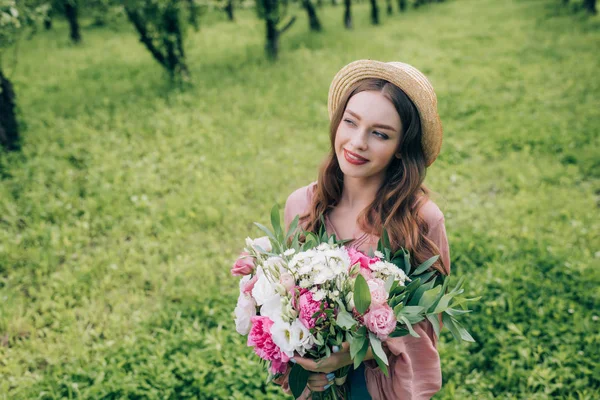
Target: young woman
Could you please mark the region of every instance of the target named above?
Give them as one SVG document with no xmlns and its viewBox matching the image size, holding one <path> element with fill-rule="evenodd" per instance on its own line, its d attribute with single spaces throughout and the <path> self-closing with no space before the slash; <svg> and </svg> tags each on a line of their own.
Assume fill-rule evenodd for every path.
<svg viewBox="0 0 600 400">
<path fill-rule="evenodd" d="M 296 215 L 300 215 L 302 227 L 310 231 L 318 231 L 321 223 L 320 215 L 324 216 L 326 230 L 340 239 L 352 239 L 349 245 L 366 253 L 375 248 L 383 228 L 387 228 L 393 248 L 407 248 L 415 265 L 439 253 L 440 258 L 432 267 L 442 274 L 449 274 L 450 259 L 443 214 L 429 197 L 430 192 L 423 184 L 427 168 L 437 157 L 442 143 L 442 129 L 437 110 L 437 98 L 430 83 L 421 72 L 409 65 L 397 62 L 386 63 L 369 60 L 360 60 L 349 64 L 337 73 L 330 87 L 328 106 L 331 123 L 330 128 L 331 150 L 320 171 L 318 181 L 294 191 L 287 200 L 285 208 L 285 222 L 287 227 Z M 442 380 L 439 356 L 436 347 L 437 342 L 431 324 L 426 320 L 414 326 L 421 338 L 409 336 L 388 339 L 383 345 L 389 359 L 389 378 L 383 374 L 369 353 L 360 368 L 350 374 L 351 398 L 380 400 L 429 399 L 440 389 Z M 301 399 L 310 399 L 312 392 L 323 391 L 333 383 L 332 372 L 351 363 L 348 347 L 345 343 L 341 350 L 318 365 L 308 358 L 295 357 L 294 361 L 313 372 Z M 289 394 L 287 382 L 284 377 L 278 381 Z"/>
</svg>

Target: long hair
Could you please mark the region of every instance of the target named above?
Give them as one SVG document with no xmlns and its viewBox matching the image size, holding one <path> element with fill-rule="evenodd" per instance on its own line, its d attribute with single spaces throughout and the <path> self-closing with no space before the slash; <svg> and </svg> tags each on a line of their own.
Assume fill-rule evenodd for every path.
<svg viewBox="0 0 600 400">
<path fill-rule="evenodd" d="M 353 85 L 343 97 L 331 120 L 330 127 L 330 137 L 331 149 L 320 169 L 317 186 L 307 213 L 300 218 L 307 231 L 317 232 L 321 226 L 320 216 L 329 213 L 340 201 L 344 182 L 344 178 L 335 153 L 335 141 L 337 130 L 349 100 L 354 95 L 363 91 L 377 91 L 389 99 L 393 104 L 400 117 L 403 129 L 396 153 L 400 153 L 400 158 L 394 157 L 387 169 L 385 178 L 372 203 L 362 211 L 358 218 L 359 227 L 365 232 L 373 235 L 380 236 L 384 228 L 388 231 L 393 252 L 402 247 L 410 252 L 413 266 L 420 264 L 432 256 L 440 253 L 436 245 L 425 236 L 429 228 L 417 211 L 427 200 L 431 192 L 423 183 L 426 175 L 426 160 L 421 145 L 422 130 L 418 111 L 413 103 L 403 91 L 392 83 L 382 79 L 368 78 Z M 432 267 L 443 275 L 447 272 L 440 257 Z"/>
</svg>

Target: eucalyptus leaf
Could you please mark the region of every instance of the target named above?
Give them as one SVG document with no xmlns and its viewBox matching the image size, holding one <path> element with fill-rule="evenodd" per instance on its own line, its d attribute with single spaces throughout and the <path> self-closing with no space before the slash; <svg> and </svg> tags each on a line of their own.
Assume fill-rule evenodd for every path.
<svg viewBox="0 0 600 400">
<path fill-rule="evenodd" d="M 371 332 L 369 332 L 369 339 L 371 347 L 372 350 L 374 355 L 378 357 L 387 365 L 389 364 L 388 358 L 383 349 L 381 341 L 376 335 Z"/>
<path fill-rule="evenodd" d="M 409 332 L 411 336 L 416 337 L 420 337 L 414 330 L 412 326 L 410 321 L 404 316 L 400 316 L 398 319 L 404 323 Z"/>
<path fill-rule="evenodd" d="M 424 262 L 416 268 L 412 275 L 419 275 L 423 273 L 429 268 L 438 260 L 439 256 L 440 255 L 437 255 L 430 258 Z"/>
<path fill-rule="evenodd" d="M 431 324 L 432 324 L 436 337 L 438 337 L 439 339 L 440 331 L 440 324 L 438 315 L 431 315 L 431 314 L 426 317 Z"/>
</svg>

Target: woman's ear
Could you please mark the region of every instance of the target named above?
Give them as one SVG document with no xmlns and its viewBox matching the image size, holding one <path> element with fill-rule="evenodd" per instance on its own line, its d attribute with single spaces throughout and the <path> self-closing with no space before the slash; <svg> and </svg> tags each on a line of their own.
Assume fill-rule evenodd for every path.
<svg viewBox="0 0 600 400">
<path fill-rule="evenodd" d="M 397 159 L 401 159 L 401 154 L 400 153 L 396 153 L 395 156 Z"/>
</svg>

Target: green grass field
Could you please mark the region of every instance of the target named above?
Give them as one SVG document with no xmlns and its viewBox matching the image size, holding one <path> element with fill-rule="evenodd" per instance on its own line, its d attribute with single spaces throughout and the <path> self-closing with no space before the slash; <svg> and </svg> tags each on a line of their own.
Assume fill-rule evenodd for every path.
<svg viewBox="0 0 600 400">
<path fill-rule="evenodd" d="M 266 384 L 261 365 L 234 329 L 232 314 L 237 296 L 237 281 L 228 272 L 246 236 L 260 235 L 251 222 L 267 222 L 268 211 L 276 201 L 282 206 L 291 191 L 315 179 L 318 165 L 328 149 L 327 91 L 334 74 L 345 64 L 358 58 L 407 61 L 427 73 L 436 89 L 445 133 L 442 154 L 428 171 L 427 185 L 438 193 L 434 199 L 446 215 L 454 278 L 467 276 L 469 293 L 483 298 L 467 321 L 477 344 L 457 344 L 446 331 L 440 344 L 444 386 L 437 399 L 600 399 L 600 51 L 600 18 L 575 14 L 556 0 L 451 0 L 383 18 L 381 27 L 371 27 L 367 3 L 354 7 L 355 30 L 347 33 L 342 26 L 342 7 L 326 7 L 319 11 L 326 30 L 322 35 L 309 33 L 305 14 L 295 9 L 299 21 L 283 36 L 280 62 L 271 65 L 263 55 L 263 26 L 250 10 L 238 13 L 236 24 L 213 14 L 199 32 L 190 31 L 185 44 L 194 85 L 172 89 L 166 76 L 124 21 L 111 28 L 84 28 L 82 46 L 69 45 L 65 22 L 57 22 L 55 30 L 22 42 L 16 70 L 10 76 L 15 85 L 24 140 L 21 154 L 0 155 L 0 399 L 85 399 L 283 399 L 277 387 Z"/>
</svg>

